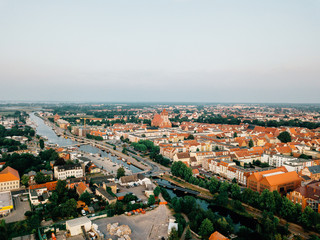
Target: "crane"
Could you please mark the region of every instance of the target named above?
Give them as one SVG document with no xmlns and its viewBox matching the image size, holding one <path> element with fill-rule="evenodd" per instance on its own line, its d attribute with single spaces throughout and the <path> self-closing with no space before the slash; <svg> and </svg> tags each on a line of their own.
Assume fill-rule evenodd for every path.
<svg viewBox="0 0 320 240">
<path fill-rule="evenodd" d="M 91 118 L 81 118 L 79 119 L 84 119 L 84 129 L 86 129 L 86 120 Z"/>
</svg>

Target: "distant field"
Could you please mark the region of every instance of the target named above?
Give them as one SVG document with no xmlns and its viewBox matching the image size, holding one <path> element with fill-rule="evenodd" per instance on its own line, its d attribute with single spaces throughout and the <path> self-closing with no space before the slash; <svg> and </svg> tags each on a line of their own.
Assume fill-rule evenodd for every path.
<svg viewBox="0 0 320 240">
<path fill-rule="evenodd" d="M 34 111 L 41 110 L 41 108 L 37 107 L 25 107 L 18 106 L 14 107 L 10 107 L 9 109 L 5 107 L 0 108 L 0 115 L 6 116 L 7 115 L 12 114 L 16 111 L 32 112 Z"/>
<path fill-rule="evenodd" d="M 0 116 L 5 116 L 9 115 L 14 114 L 15 111 L 11 111 L 5 110 L 1 111 L 3 110 L 0 110 Z"/>
</svg>

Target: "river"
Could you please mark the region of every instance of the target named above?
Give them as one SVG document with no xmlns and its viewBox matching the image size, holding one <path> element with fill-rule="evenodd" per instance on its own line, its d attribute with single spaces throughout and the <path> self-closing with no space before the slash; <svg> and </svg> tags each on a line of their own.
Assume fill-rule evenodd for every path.
<svg viewBox="0 0 320 240">
<path fill-rule="evenodd" d="M 36 133 L 40 136 L 47 138 L 49 143 L 57 144 L 62 147 L 79 144 L 77 142 L 70 139 L 65 139 L 64 137 L 60 137 L 56 135 L 52 128 L 45 124 L 44 120 L 37 116 L 36 116 L 34 112 L 30 114 L 30 119 L 34 124 L 35 122 Z M 87 153 L 100 154 L 101 154 L 101 157 L 106 157 L 108 158 L 115 163 L 120 164 L 126 167 L 134 173 L 137 173 L 142 171 L 142 170 L 136 167 L 131 164 L 130 165 L 123 161 L 118 159 L 110 154 L 105 152 L 98 148 L 94 147 L 90 145 L 80 145 L 79 150 Z"/>
</svg>

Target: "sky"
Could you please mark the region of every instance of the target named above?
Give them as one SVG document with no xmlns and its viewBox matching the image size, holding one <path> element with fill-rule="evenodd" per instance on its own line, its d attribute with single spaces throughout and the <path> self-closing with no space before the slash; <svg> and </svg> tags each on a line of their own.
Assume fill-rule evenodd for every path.
<svg viewBox="0 0 320 240">
<path fill-rule="evenodd" d="M 0 0 L 0 100 L 26 101 L 153 102 L 249 102 L 320 103 L 320 0 L 132 0 L 11 0 Z"/>
</svg>

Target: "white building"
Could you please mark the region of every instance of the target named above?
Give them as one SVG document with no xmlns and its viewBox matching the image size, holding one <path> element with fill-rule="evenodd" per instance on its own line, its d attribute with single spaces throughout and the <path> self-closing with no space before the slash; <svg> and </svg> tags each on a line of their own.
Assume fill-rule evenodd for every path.
<svg viewBox="0 0 320 240">
<path fill-rule="evenodd" d="M 20 188 L 20 177 L 18 171 L 10 167 L 6 167 L 5 169 L 0 172 L 0 192 L 2 191 L 6 191 L 18 189 Z"/>
<path fill-rule="evenodd" d="M 42 188 L 33 189 L 29 189 L 29 198 L 32 205 L 36 205 L 43 204 L 47 203 L 49 200 L 49 193 L 46 186 Z"/>
<path fill-rule="evenodd" d="M 263 154 L 261 159 L 263 163 L 264 162 L 267 162 L 270 166 L 277 167 L 285 166 L 286 167 L 288 171 L 295 171 L 297 172 L 301 170 L 306 167 L 312 166 L 314 165 L 314 161 L 311 159 L 304 159 L 298 158 L 291 156 L 282 155 L 278 154 L 273 155 Z"/>
<path fill-rule="evenodd" d="M 66 230 L 69 231 L 71 236 L 75 236 L 81 234 L 82 234 L 82 226 L 83 226 L 85 231 L 87 232 L 88 231 L 92 228 L 92 224 L 91 220 L 90 220 L 85 216 L 83 217 L 82 217 L 66 221 Z"/>
<path fill-rule="evenodd" d="M 82 164 L 74 164 L 76 165 L 71 165 L 55 166 L 54 169 L 54 175 L 55 179 L 62 180 L 64 180 L 68 178 L 68 177 L 72 177 L 79 178 L 84 176 L 84 171 L 82 166 L 80 165 Z"/>
<path fill-rule="evenodd" d="M 170 219 L 169 221 L 168 230 L 168 234 L 170 234 L 173 228 L 174 229 L 177 231 L 178 231 L 178 223 L 175 222 L 175 219 Z"/>
<path fill-rule="evenodd" d="M 13 208 L 13 204 L 11 192 L 10 191 L 6 191 L 4 192 L 0 192 L 0 216 L 5 216 L 10 213 Z"/>
</svg>

